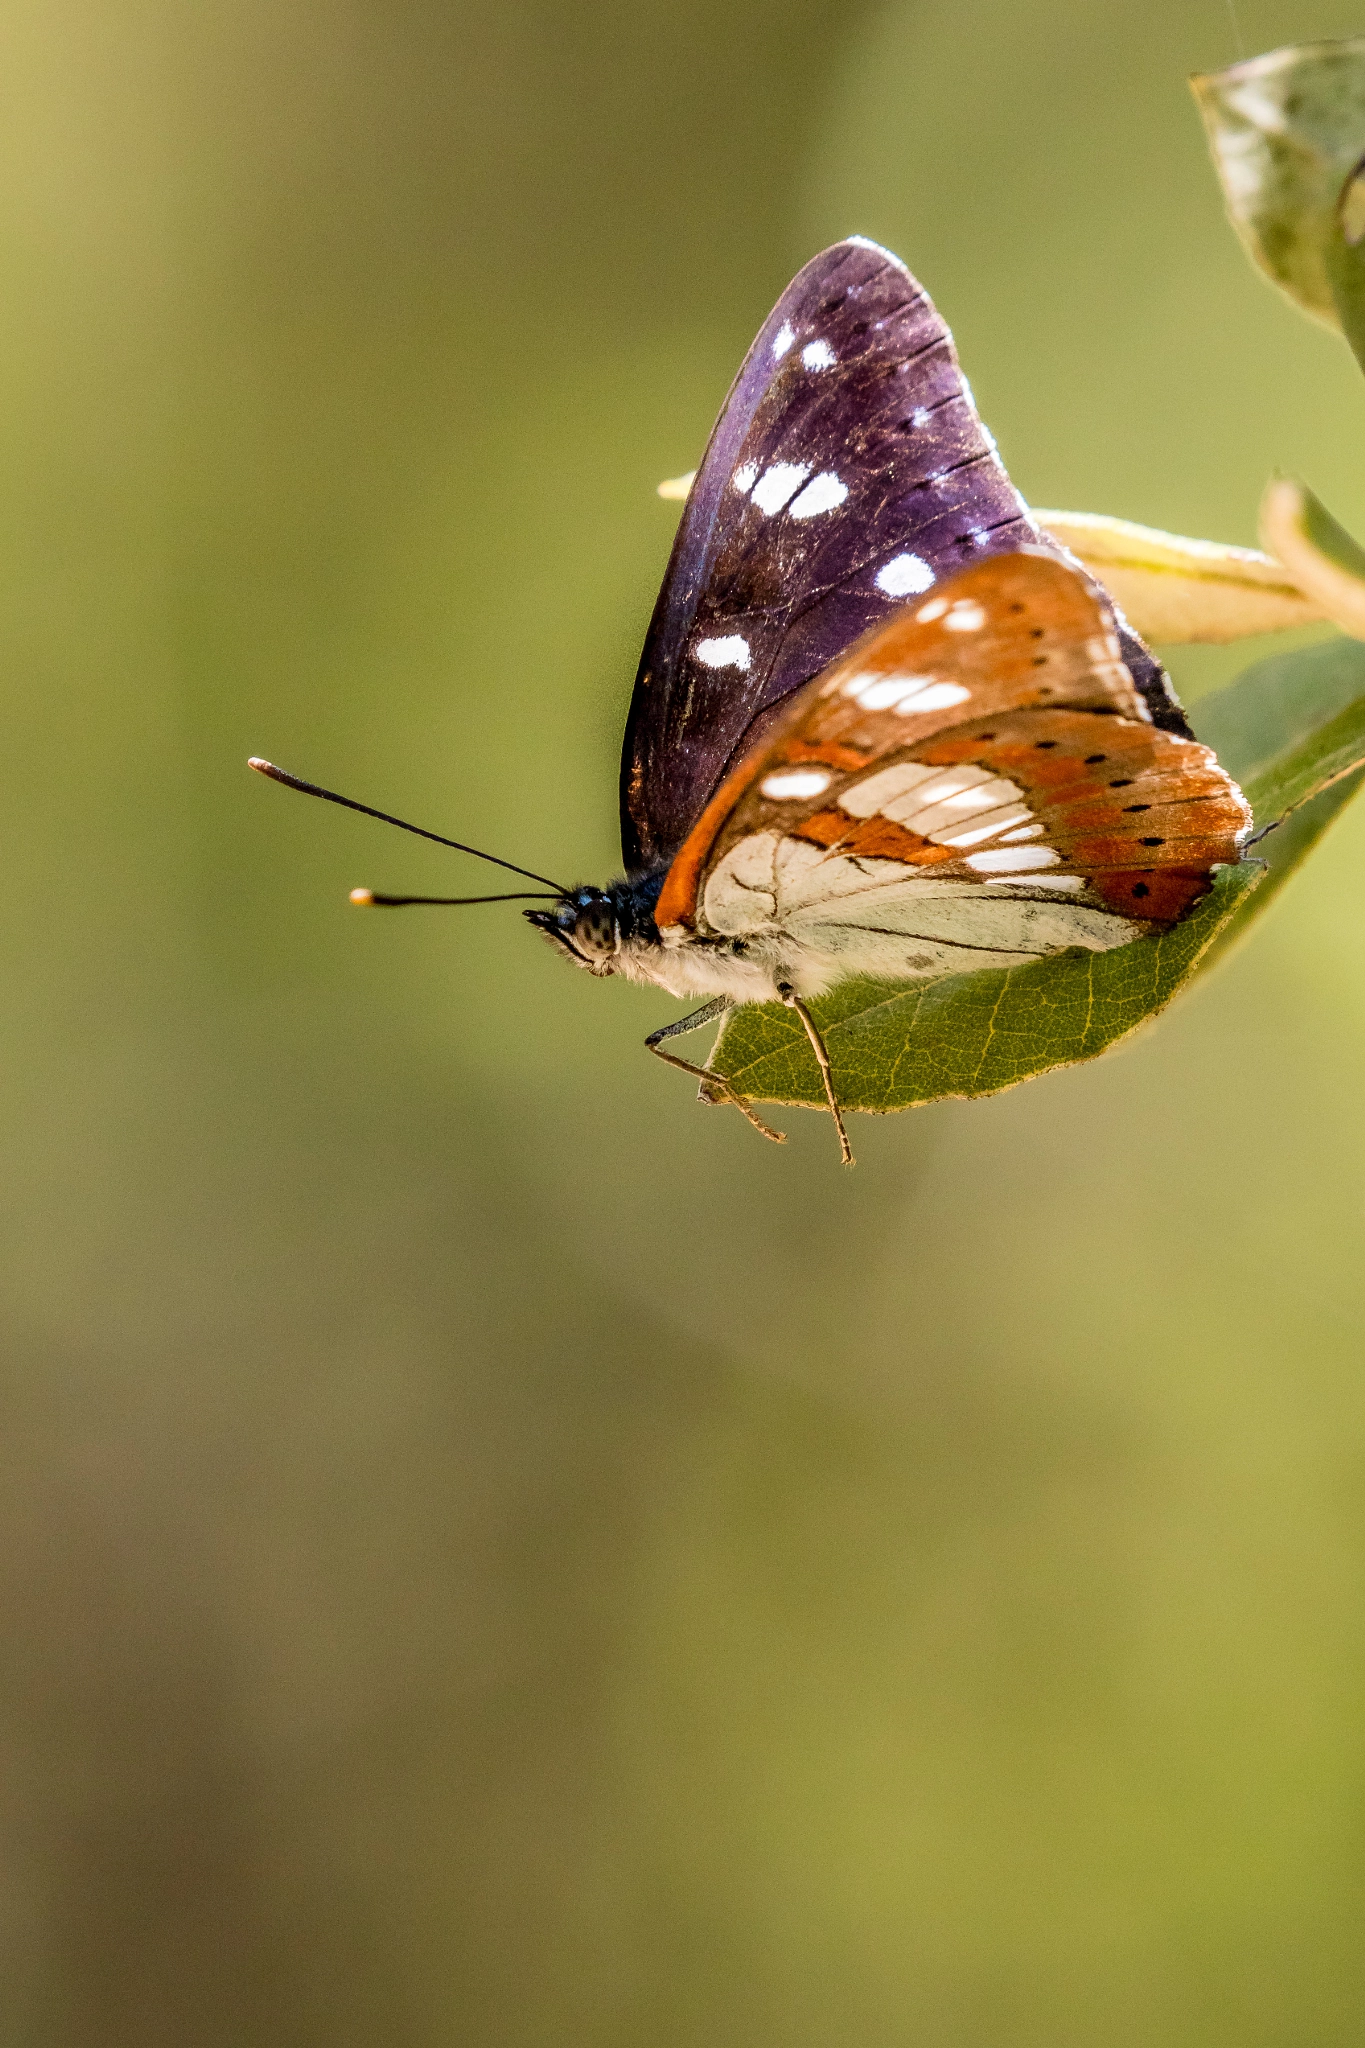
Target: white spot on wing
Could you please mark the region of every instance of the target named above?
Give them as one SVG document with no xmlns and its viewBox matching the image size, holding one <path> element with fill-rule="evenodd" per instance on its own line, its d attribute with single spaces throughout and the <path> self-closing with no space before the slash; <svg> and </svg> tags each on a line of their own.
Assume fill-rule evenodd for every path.
<svg viewBox="0 0 1365 2048">
<path fill-rule="evenodd" d="M 902 762 L 847 787 L 838 799 L 841 809 L 861 818 L 876 813 L 940 845 L 959 848 L 980 844 L 1031 818 L 1032 814 L 1017 785 L 971 762 L 946 770 Z"/>
<path fill-rule="evenodd" d="M 932 600 L 917 611 L 915 615 L 918 622 L 925 623 L 931 623 L 942 616 L 948 610 L 948 602 L 946 598 L 939 597 Z"/>
<path fill-rule="evenodd" d="M 822 339 L 816 339 L 805 346 L 802 351 L 802 361 L 807 370 L 816 371 L 832 367 L 837 360 L 835 352 L 829 343 Z"/>
<path fill-rule="evenodd" d="M 876 587 L 889 596 L 900 597 L 918 594 L 931 587 L 935 579 L 933 570 L 921 557 L 907 552 L 892 558 L 879 570 L 875 578 Z"/>
<path fill-rule="evenodd" d="M 968 856 L 967 865 L 980 873 L 995 875 L 1045 868 L 1059 864 L 1060 855 L 1052 848 L 1020 845 L 988 850 L 979 854 Z"/>
<path fill-rule="evenodd" d="M 862 708 L 873 712 L 889 709 L 906 694 L 905 678 L 893 676 L 861 681 L 861 685 L 856 692 L 850 692 Z"/>
<path fill-rule="evenodd" d="M 961 791 L 942 800 L 949 808 L 964 812 L 979 811 L 998 803 L 1002 792 L 1017 795 L 1014 785 L 1002 780 L 989 779 L 985 784 Z"/>
<path fill-rule="evenodd" d="M 946 776 L 942 775 L 888 806 L 886 814 L 905 827 L 940 844 L 960 847 L 981 842 L 1007 827 L 1023 822 L 1031 815 L 1018 787 L 1008 780 L 992 777 L 984 770 L 967 765 Z"/>
<path fill-rule="evenodd" d="M 922 429 L 929 424 L 931 414 L 927 408 L 919 407 L 911 414 L 912 424 L 918 429 Z"/>
<path fill-rule="evenodd" d="M 780 360 L 790 349 L 795 339 L 794 331 L 789 322 L 784 322 L 773 342 L 773 351 L 774 357 Z"/>
<path fill-rule="evenodd" d="M 878 711 L 894 708 L 902 715 L 917 715 L 922 712 L 949 708 L 968 699 L 971 693 L 960 685 L 941 681 L 930 675 L 918 675 L 895 671 L 890 674 L 859 671 L 842 685 L 842 694 L 855 700 L 865 710 Z"/>
<path fill-rule="evenodd" d="M 909 716 L 950 708 L 969 699 L 971 693 L 965 687 L 947 682 L 931 682 L 928 686 L 902 700 L 898 708 L 903 715 Z"/>
<path fill-rule="evenodd" d="M 714 670 L 730 666 L 747 672 L 750 665 L 750 651 L 748 642 L 740 635 L 711 637 L 697 642 L 694 651 L 698 659 L 706 666 Z"/>
<path fill-rule="evenodd" d="M 920 786 L 916 792 L 916 810 L 960 798 L 968 792 L 976 792 L 985 786 L 990 786 L 994 780 L 987 771 L 971 763 L 948 771 L 935 773 L 929 782 Z M 901 822 L 907 822 L 914 812 L 896 813 Z"/>
<path fill-rule="evenodd" d="M 939 843 L 957 848 L 965 848 L 1001 834 L 1003 828 L 1030 816 L 1027 806 L 1020 804 L 996 809 L 967 828 L 946 834 L 936 833 L 932 835 Z"/>
<path fill-rule="evenodd" d="M 757 479 L 758 473 L 756 465 L 751 462 L 745 462 L 733 472 L 732 483 L 743 495 L 751 491 Z"/>
<path fill-rule="evenodd" d="M 1045 828 L 1042 823 L 1034 823 L 1006 833 L 1002 836 L 1006 842 L 1021 841 L 1039 837 L 1043 835 Z"/>
<path fill-rule="evenodd" d="M 903 798 L 936 775 L 936 770 L 913 761 L 897 763 L 847 787 L 839 798 L 840 807 L 849 814 L 858 817 L 867 817 L 879 812 L 886 814 L 888 806 L 898 798 Z"/>
<path fill-rule="evenodd" d="M 978 602 L 963 599 L 956 601 L 948 610 L 943 621 L 945 629 L 961 632 L 973 632 L 981 630 L 986 622 L 986 612 Z"/>
<path fill-rule="evenodd" d="M 810 473 L 810 466 L 806 464 L 779 463 L 770 466 L 753 488 L 752 501 L 766 514 L 770 516 L 781 510 Z"/>
<path fill-rule="evenodd" d="M 815 476 L 790 505 L 790 516 L 795 519 L 804 520 L 838 508 L 848 498 L 848 488 L 833 472 L 825 472 Z"/>
<path fill-rule="evenodd" d="M 785 801 L 807 798 L 821 794 L 833 779 L 829 771 L 813 768 L 781 771 L 768 775 L 760 785 L 761 793 L 770 799 Z"/>
</svg>

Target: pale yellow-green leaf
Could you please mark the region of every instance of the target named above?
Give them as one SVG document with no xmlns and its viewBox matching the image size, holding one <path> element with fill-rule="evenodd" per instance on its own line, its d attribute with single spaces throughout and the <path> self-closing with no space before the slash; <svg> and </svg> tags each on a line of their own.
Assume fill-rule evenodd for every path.
<svg viewBox="0 0 1365 2048">
<path fill-rule="evenodd" d="M 1365 152 L 1365 37 L 1284 47 L 1192 81 L 1233 225 L 1255 264 L 1308 314 L 1346 334 L 1359 358 L 1365 345 L 1365 267 L 1358 249 L 1365 229 L 1365 195 L 1360 174 Z"/>
<path fill-rule="evenodd" d="M 1252 635 L 1279 631 L 1320 620 L 1326 613 L 1269 554 L 1227 544 L 1179 536 L 1106 515 L 1038 509 L 1033 515 L 1046 531 L 1070 550 L 1112 595 L 1136 631 L 1149 641 L 1163 643 L 1228 642 Z"/>
<path fill-rule="evenodd" d="M 1261 534 L 1265 544 L 1286 567 L 1298 585 L 1315 599 L 1322 613 L 1353 638 L 1365 639 L 1365 553 L 1305 486 L 1295 479 L 1274 479 L 1264 493 L 1261 510 Z"/>
</svg>

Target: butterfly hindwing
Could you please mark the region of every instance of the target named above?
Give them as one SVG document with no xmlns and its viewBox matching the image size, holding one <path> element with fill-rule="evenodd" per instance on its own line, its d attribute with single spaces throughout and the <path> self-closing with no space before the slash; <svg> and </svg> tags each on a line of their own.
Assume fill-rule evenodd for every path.
<svg viewBox="0 0 1365 2048">
<path fill-rule="evenodd" d="M 656 912 L 661 930 L 720 940 L 782 929 L 796 944 L 841 961 L 841 972 L 863 971 L 894 979 L 1036 957 L 1069 944 L 1104 948 L 1175 921 L 1207 890 L 1213 866 L 1235 860 L 1251 819 L 1242 796 L 1206 748 L 1155 727 L 1119 653 L 1112 627 L 1079 574 L 1043 553 L 1027 551 L 978 563 L 862 641 L 801 693 L 766 740 L 726 779 L 672 864 Z"/>
<path fill-rule="evenodd" d="M 980 558 L 1043 542 L 975 410 L 947 329 L 924 292 L 897 259 L 868 242 L 840 243 L 807 265 L 780 299 L 749 352 L 719 418 L 683 515 L 643 654 L 628 721 L 622 765 L 622 830 L 627 865 L 641 869 L 671 858 L 729 766 L 758 736 L 781 704 L 898 608 Z M 1157 723 L 1186 731 L 1157 664 L 1121 625 L 1123 660 Z"/>
</svg>

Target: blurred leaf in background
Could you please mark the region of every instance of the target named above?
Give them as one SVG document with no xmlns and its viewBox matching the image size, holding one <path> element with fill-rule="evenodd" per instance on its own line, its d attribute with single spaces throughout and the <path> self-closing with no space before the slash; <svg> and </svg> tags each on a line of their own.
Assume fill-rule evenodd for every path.
<svg viewBox="0 0 1365 2048">
<path fill-rule="evenodd" d="M 1252 259 L 1303 311 L 1344 333 L 1360 359 L 1365 360 L 1365 153 L 1365 37 L 1294 44 L 1192 81 L 1224 188 L 1230 217 Z"/>
<path fill-rule="evenodd" d="M 870 1124 L 845 1185 L 814 1116 L 781 1152 L 707 1111 L 638 1049 L 659 1002 L 564 972 L 509 910 L 441 924 L 355 919 L 349 885 L 451 888 L 457 861 L 268 792 L 241 765 L 254 751 L 538 868 L 600 877 L 615 864 L 615 758 L 634 662 L 672 533 L 652 484 L 693 461 L 744 347 L 799 262 L 851 229 L 896 247 L 936 295 L 1025 495 L 1250 545 L 1264 479 L 1305 474 L 1349 531 L 1365 529 L 1359 373 L 1339 341 L 1260 288 L 1227 230 L 1184 79 L 1238 56 L 1223 2 L 1074 0 L 617 6 L 19 0 L 0 21 L 5 752 L 5 1003 L 0 2042 L 61 2048 L 573 2042 L 671 2048 L 1351 2045 L 1359 2038 L 1365 1409 L 1360 1380 L 1364 819 L 1351 807 L 1243 946 L 1131 1051 L 1001 1097 Z M 1238 0 L 1253 48 L 1358 30 L 1342 6 Z M 1245 648 L 1193 647 L 1172 662 L 1195 705 L 1247 665 Z"/>
</svg>

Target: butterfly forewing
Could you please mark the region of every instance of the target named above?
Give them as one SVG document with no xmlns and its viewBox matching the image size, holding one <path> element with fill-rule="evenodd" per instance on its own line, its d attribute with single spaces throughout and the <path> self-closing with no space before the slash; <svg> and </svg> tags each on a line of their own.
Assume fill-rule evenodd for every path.
<svg viewBox="0 0 1365 2048">
<path fill-rule="evenodd" d="M 643 654 L 627 727 L 622 769 L 622 838 L 628 865 L 641 868 L 672 857 L 732 761 L 758 737 L 775 708 L 904 604 L 980 558 L 1043 542 L 977 414 L 946 328 L 924 291 L 893 256 L 857 239 L 836 245 L 803 269 L 766 321 L 727 399 L 688 501 Z M 1121 658 L 1157 723 L 1186 730 L 1159 668 L 1122 625 Z M 1101 631 L 1113 633 L 1116 623 L 1101 599 Z"/>
<path fill-rule="evenodd" d="M 765 741 L 726 779 L 672 864 L 657 910 L 660 929 L 708 938 L 782 929 L 831 956 L 857 951 L 860 967 L 892 978 L 980 964 L 990 955 L 1028 959 L 1069 944 L 1106 947 L 1178 919 L 1207 888 L 1213 866 L 1235 860 L 1251 820 L 1242 796 L 1206 748 L 1155 727 L 1119 653 L 1110 622 L 1079 574 L 1038 550 L 981 562 L 865 638 L 800 694 Z"/>
</svg>

